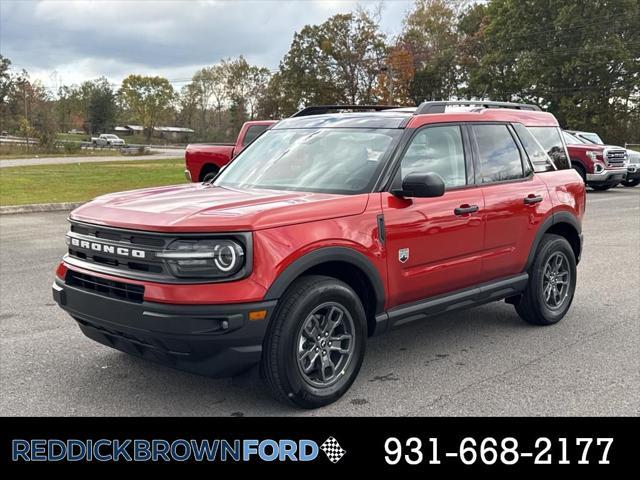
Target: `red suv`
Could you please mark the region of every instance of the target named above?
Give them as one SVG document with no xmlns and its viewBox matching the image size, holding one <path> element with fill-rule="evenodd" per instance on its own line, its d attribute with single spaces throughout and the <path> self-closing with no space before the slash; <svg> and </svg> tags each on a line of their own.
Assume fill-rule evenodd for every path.
<svg viewBox="0 0 640 480">
<path fill-rule="evenodd" d="M 508 301 L 525 321 L 538 325 L 556 324 L 567 313 L 573 298 L 582 243 L 581 222 L 585 207 L 585 184 L 573 168 L 559 169 L 527 127 L 558 129 L 556 118 L 527 105 L 480 102 L 427 102 L 416 108 L 369 107 L 360 111 L 329 113 L 339 108 L 309 108 L 275 125 L 236 157 L 213 182 L 145 189 L 102 196 L 71 212 L 68 251 L 57 270 L 53 288 L 54 299 L 76 320 L 85 335 L 105 345 L 177 368 L 213 376 L 231 375 L 257 364 L 277 398 L 309 409 L 331 403 L 344 394 L 356 377 L 363 359 L 367 337 L 439 313 L 498 300 Z"/>
</svg>

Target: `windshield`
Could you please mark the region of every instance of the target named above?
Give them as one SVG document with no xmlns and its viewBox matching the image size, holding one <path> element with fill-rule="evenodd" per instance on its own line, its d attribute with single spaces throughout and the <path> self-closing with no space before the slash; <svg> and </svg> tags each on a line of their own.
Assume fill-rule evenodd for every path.
<svg viewBox="0 0 640 480">
<path fill-rule="evenodd" d="M 322 128 L 308 128 L 306 129 L 281 129 L 269 130 L 243 151 L 220 175 L 216 180 L 215 185 L 225 187 L 307 191 L 325 193 L 354 194 L 366 192 L 372 185 L 385 160 L 403 131 L 396 129 Z"/>
<path fill-rule="evenodd" d="M 584 140 L 580 138 L 565 131 L 563 131 L 563 133 L 564 139 L 566 144 L 570 144 L 577 145 L 588 143 Z"/>
<path fill-rule="evenodd" d="M 587 133 L 583 132 L 579 134 L 581 138 L 593 144 L 598 144 L 600 145 L 605 144 L 604 143 L 600 137 L 595 133 Z"/>
</svg>

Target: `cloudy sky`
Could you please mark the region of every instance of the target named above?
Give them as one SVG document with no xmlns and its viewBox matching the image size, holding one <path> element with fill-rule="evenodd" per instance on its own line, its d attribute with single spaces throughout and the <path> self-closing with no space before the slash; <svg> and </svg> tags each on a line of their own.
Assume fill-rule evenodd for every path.
<svg viewBox="0 0 640 480">
<path fill-rule="evenodd" d="M 117 84 L 129 73 L 162 75 L 170 79 L 176 88 L 181 88 L 197 69 L 226 57 L 243 55 L 252 63 L 275 69 L 290 45 L 294 32 L 307 24 L 320 23 L 333 14 L 350 11 L 360 4 L 371 9 L 380 1 L 324 0 L 98 0 L 91 1 L 43 0 L 0 0 L 0 53 L 11 59 L 15 69 L 25 69 L 54 91 L 59 85 L 76 83 L 104 75 Z M 385 0 L 383 4 L 382 29 L 391 36 L 400 30 L 402 17 L 412 4 L 412 0 Z"/>
</svg>

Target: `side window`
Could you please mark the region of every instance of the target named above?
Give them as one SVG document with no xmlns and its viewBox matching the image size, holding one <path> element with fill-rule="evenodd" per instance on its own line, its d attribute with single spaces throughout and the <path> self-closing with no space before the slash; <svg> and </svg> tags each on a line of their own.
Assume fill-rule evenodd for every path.
<svg viewBox="0 0 640 480">
<path fill-rule="evenodd" d="M 466 185 L 466 169 L 462 136 L 460 126 L 436 126 L 424 128 L 415 135 L 401 162 L 401 174 L 402 178 L 411 173 L 435 173 L 441 176 L 447 188 L 462 186 Z"/>
<path fill-rule="evenodd" d="M 482 174 L 482 183 L 488 183 L 518 179 L 524 177 L 523 166 L 519 150 L 509 130 L 506 125 L 496 125 L 488 124 L 486 125 L 474 125 L 472 126 L 478 151 L 480 166 Z"/>
<path fill-rule="evenodd" d="M 531 133 L 524 125 L 516 123 L 512 125 L 522 144 L 533 166 L 534 171 L 537 173 L 556 170 L 553 163 L 542 146 L 539 143 Z"/>
<path fill-rule="evenodd" d="M 571 168 L 570 162 L 568 156 L 567 151 L 561 137 L 559 129 L 556 127 L 529 127 L 529 129 L 540 144 L 547 152 L 554 163 L 557 169 L 567 169 Z"/>
<path fill-rule="evenodd" d="M 270 126 L 266 125 L 253 125 L 247 129 L 247 131 L 243 142 L 243 146 L 249 145 L 252 142 L 266 130 Z"/>
</svg>

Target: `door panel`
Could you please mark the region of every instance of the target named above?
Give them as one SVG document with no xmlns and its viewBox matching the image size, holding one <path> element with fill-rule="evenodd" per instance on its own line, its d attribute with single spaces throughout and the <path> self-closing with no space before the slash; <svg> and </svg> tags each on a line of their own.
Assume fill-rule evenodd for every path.
<svg viewBox="0 0 640 480">
<path fill-rule="evenodd" d="M 481 275 L 481 260 L 484 238 L 484 204 L 481 189 L 471 188 L 447 191 L 443 197 L 402 199 L 387 193 L 382 193 L 382 205 L 385 223 L 388 268 L 389 308 L 462 288 L 478 283 Z M 455 215 L 454 209 L 464 206 L 478 205 L 478 212 Z M 401 252 L 408 248 L 408 257 L 405 262 L 401 262 Z"/>
<path fill-rule="evenodd" d="M 543 182 L 532 173 L 532 169 L 518 143 L 510 127 L 505 124 L 476 124 L 470 127 L 477 157 L 477 170 L 485 205 L 486 232 L 485 237 L 485 254 L 482 260 L 482 282 L 522 272 L 538 225 L 544 215 L 542 211 L 550 205 L 548 190 Z"/>
<path fill-rule="evenodd" d="M 530 179 L 518 182 L 482 186 L 482 192 L 484 196 L 486 221 L 486 232 L 485 239 L 486 257 L 482 260 L 483 282 L 498 278 L 523 272 L 535 235 L 551 203 L 547 187 L 536 175 Z"/>
</svg>

